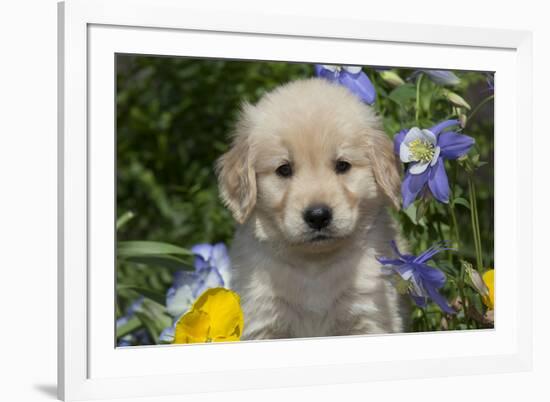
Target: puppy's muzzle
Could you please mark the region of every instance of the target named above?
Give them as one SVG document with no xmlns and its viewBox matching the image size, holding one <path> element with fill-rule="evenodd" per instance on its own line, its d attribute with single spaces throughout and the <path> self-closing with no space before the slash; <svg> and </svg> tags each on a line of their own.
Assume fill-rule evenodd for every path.
<svg viewBox="0 0 550 402">
<path fill-rule="evenodd" d="M 331 223 L 332 219 L 332 209 L 326 205 L 322 204 L 314 205 L 309 207 L 305 210 L 303 214 L 303 218 L 309 227 L 315 230 L 320 230 L 326 227 Z"/>
</svg>

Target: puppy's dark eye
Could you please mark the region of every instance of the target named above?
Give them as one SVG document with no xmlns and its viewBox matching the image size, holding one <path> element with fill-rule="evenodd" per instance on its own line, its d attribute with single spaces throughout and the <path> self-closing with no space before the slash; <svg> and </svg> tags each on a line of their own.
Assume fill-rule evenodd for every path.
<svg viewBox="0 0 550 402">
<path fill-rule="evenodd" d="M 276 174 L 281 177 L 286 178 L 291 177 L 293 172 L 292 169 L 291 165 L 289 163 L 285 163 L 277 168 L 276 170 Z"/>
<path fill-rule="evenodd" d="M 345 173 L 350 170 L 352 165 L 348 162 L 341 160 L 340 160 L 336 162 L 335 166 L 335 170 L 337 174 L 341 174 Z"/>
</svg>

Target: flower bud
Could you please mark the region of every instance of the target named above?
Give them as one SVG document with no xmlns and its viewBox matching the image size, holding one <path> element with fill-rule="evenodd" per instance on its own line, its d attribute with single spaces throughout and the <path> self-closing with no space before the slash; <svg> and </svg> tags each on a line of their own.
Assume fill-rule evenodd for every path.
<svg viewBox="0 0 550 402">
<path fill-rule="evenodd" d="M 489 310 L 485 313 L 484 318 L 488 323 L 494 323 L 494 310 Z"/>
<path fill-rule="evenodd" d="M 470 263 L 463 261 L 462 263 L 471 282 L 476 291 L 483 297 L 487 296 L 489 294 L 489 290 L 485 284 L 481 276 L 477 270 L 473 269 L 473 267 Z"/>
<path fill-rule="evenodd" d="M 462 97 L 455 93 L 446 89 L 444 89 L 442 93 L 445 98 L 452 104 L 458 107 L 462 107 L 467 109 L 470 110 L 471 108 L 470 106 Z"/>
<path fill-rule="evenodd" d="M 452 86 L 460 84 L 460 78 L 455 75 L 452 71 L 446 70 L 420 70 L 428 75 L 431 80 L 440 85 L 447 86 L 447 85 Z"/>
<path fill-rule="evenodd" d="M 381 78 L 392 87 L 397 87 L 405 83 L 404 81 L 398 74 L 391 70 L 385 70 L 387 71 L 382 71 L 379 73 Z"/>
</svg>

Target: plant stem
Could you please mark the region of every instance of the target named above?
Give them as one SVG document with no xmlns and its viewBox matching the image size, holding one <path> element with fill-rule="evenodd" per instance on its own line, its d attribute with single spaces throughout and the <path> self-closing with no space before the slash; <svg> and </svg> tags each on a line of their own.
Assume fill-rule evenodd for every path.
<svg viewBox="0 0 550 402">
<path fill-rule="evenodd" d="M 425 309 L 421 307 L 420 309 L 422 313 L 422 320 L 424 327 L 424 331 L 429 331 L 430 326 L 428 318 Z"/>
<path fill-rule="evenodd" d="M 455 184 L 457 181 L 457 176 L 458 170 L 456 164 L 453 167 L 453 173 L 454 177 L 452 186 L 451 187 L 451 200 L 452 200 L 449 204 L 449 208 L 451 216 L 453 228 L 454 239 L 455 243 L 454 246 L 459 249 L 460 245 L 460 237 L 457 218 L 456 217 L 454 199 L 455 195 Z"/>
<path fill-rule="evenodd" d="M 494 95 L 495 94 L 491 95 L 482 100 L 474 109 L 470 114 L 468 117 L 466 125 L 467 125 L 471 122 L 473 118 L 486 103 L 493 99 L 494 99 Z"/>
<path fill-rule="evenodd" d="M 483 269 L 482 248 L 480 236 L 479 223 L 477 208 L 476 194 L 475 185 L 472 175 L 468 175 L 468 179 L 470 206 L 471 217 L 472 227 L 474 238 L 475 251 L 476 255 L 476 262 L 478 271 L 481 272 Z"/>
<path fill-rule="evenodd" d="M 470 323 L 470 319 L 468 314 L 468 310 L 469 302 L 466 297 L 466 293 L 465 293 L 464 289 L 466 285 L 465 282 L 465 278 L 466 274 L 464 265 L 462 263 L 461 266 L 457 285 L 462 304 L 462 308 L 464 315 L 464 322 L 466 326 L 466 329 L 469 329 Z"/>
<path fill-rule="evenodd" d="M 439 219 L 436 219 L 435 222 L 436 222 L 434 226 L 437 233 L 439 237 L 439 240 L 445 240 L 445 238 L 443 234 L 441 223 Z M 437 207 L 432 203 L 430 203 L 428 209 L 429 212 L 432 217 L 437 213 Z"/>
<path fill-rule="evenodd" d="M 481 237 L 480 230 L 479 215 L 477 203 L 477 191 L 474 182 L 472 178 L 472 185 L 474 200 L 475 216 L 475 220 L 476 224 L 475 227 L 477 234 L 478 243 L 479 243 L 480 256 L 479 256 L 481 264 L 480 267 L 480 272 L 484 270 L 483 263 L 483 250 Z"/>
<path fill-rule="evenodd" d="M 454 238 L 455 242 L 455 247 L 459 247 L 460 243 L 460 239 L 457 220 L 454 207 L 454 202 L 450 202 L 452 203 L 449 203 L 449 209 L 451 216 L 452 221 Z"/>
<path fill-rule="evenodd" d="M 416 94 L 416 123 L 419 124 L 420 112 L 420 91 L 423 74 L 419 74 L 417 81 Z"/>
</svg>

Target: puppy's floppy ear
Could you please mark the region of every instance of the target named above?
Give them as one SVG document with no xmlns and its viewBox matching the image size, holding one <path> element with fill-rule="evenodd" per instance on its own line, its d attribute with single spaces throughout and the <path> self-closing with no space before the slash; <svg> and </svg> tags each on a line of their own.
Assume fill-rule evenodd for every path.
<svg viewBox="0 0 550 402">
<path fill-rule="evenodd" d="M 401 185 L 400 174 L 400 165 L 393 149 L 393 143 L 381 129 L 370 129 L 367 134 L 368 142 L 367 152 L 373 167 L 375 179 L 386 195 L 398 210 L 401 206 L 401 196 L 400 189 Z"/>
<path fill-rule="evenodd" d="M 245 222 L 256 204 L 256 175 L 253 165 L 253 157 L 250 144 L 249 137 L 250 124 L 248 124 L 245 116 L 253 107 L 249 105 L 244 105 L 242 116 L 238 124 L 230 150 L 219 158 L 216 165 L 216 170 L 218 177 L 218 184 L 222 200 L 232 213 L 235 219 L 241 224 Z"/>
</svg>

